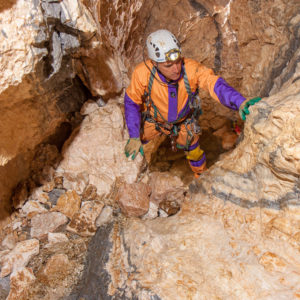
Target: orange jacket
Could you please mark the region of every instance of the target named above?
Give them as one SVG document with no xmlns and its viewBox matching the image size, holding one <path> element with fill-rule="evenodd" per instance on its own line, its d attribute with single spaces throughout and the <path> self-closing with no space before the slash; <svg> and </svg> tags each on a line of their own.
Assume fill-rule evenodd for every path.
<svg viewBox="0 0 300 300">
<path fill-rule="evenodd" d="M 241 103 L 245 98 L 243 97 L 225 82 L 225 80 L 218 76 L 216 76 L 212 70 L 192 59 L 184 58 L 184 67 L 192 92 L 195 92 L 198 87 L 208 92 L 212 98 L 233 109 L 237 109 Z M 156 72 L 155 77 L 160 79 L 158 80 L 154 79 L 151 91 L 151 99 L 162 115 L 164 119 L 170 122 L 174 121 L 187 104 L 188 100 L 188 94 L 185 87 L 183 77 L 183 66 L 180 78 L 172 84 L 168 83 L 162 73 Z M 140 63 L 135 69 L 132 75 L 131 81 L 126 91 L 125 98 L 125 114 L 127 126 L 129 131 L 130 137 L 139 137 L 141 112 L 147 108 L 143 102 L 142 97 L 146 90 L 148 93 L 148 87 L 150 76 L 150 71 L 154 65 L 149 59 L 146 66 L 144 62 Z M 232 93 L 240 100 L 233 103 L 230 100 Z M 221 95 L 225 93 L 229 94 L 225 98 Z M 159 116 L 158 121 L 163 121 Z M 161 84 L 162 80 L 166 84 Z M 153 108 L 151 113 L 153 116 Z M 217 81 L 220 84 L 216 85 Z M 216 91 L 216 86 L 218 87 Z"/>
</svg>

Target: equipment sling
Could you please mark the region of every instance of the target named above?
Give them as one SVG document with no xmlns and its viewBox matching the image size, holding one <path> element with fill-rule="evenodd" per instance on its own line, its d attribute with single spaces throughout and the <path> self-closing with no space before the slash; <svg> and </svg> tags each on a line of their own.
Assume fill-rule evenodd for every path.
<svg viewBox="0 0 300 300">
<path fill-rule="evenodd" d="M 194 93 L 191 90 L 189 82 L 183 64 L 183 78 L 186 90 L 188 94 L 188 100 L 182 112 L 178 116 L 176 120 L 172 122 L 167 121 L 162 115 L 157 107 L 151 98 L 151 91 L 155 75 L 157 70 L 154 65 L 152 69 L 148 85 L 148 93 L 146 90 L 143 96 L 144 101 L 147 109 L 142 114 L 142 122 L 148 121 L 147 122 L 155 124 L 155 129 L 170 138 L 173 152 L 178 150 L 176 149 L 183 149 L 187 151 L 189 147 L 193 141 L 193 133 L 189 128 L 189 124 L 195 134 L 201 134 L 201 129 L 198 123 L 198 117 L 202 114 L 200 97 L 198 95 L 198 87 Z M 177 138 L 182 124 L 184 125 L 188 134 L 185 147 L 175 143 Z M 150 110 L 152 106 L 154 111 L 154 116 L 151 115 Z M 159 122 L 157 119 L 158 114 L 163 121 L 164 122 Z"/>
</svg>

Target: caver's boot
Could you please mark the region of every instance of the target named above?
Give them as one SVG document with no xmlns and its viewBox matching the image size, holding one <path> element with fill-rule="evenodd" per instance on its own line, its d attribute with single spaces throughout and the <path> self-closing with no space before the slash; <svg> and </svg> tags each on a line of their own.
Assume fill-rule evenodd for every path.
<svg viewBox="0 0 300 300">
<path fill-rule="evenodd" d="M 207 170 L 206 163 L 204 167 L 204 168 L 201 172 L 195 173 L 194 174 L 195 179 L 198 179 L 200 175 L 206 171 Z"/>
</svg>

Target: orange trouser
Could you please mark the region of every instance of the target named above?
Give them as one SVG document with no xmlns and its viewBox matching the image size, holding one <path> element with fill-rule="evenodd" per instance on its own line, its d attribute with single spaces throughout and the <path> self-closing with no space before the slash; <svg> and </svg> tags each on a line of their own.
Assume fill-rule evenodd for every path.
<svg viewBox="0 0 300 300">
<path fill-rule="evenodd" d="M 190 123 L 187 127 L 183 124 L 180 124 L 178 130 L 178 135 L 176 138 L 176 143 L 181 146 L 185 147 L 187 143 L 187 139 L 190 140 L 191 138 L 188 133 L 188 131 L 193 134 L 193 138 L 191 144 L 190 144 L 188 149 L 187 154 L 192 150 L 198 147 L 199 147 L 199 135 L 194 133 L 192 129 Z M 164 134 L 161 132 L 156 130 L 155 127 L 155 123 L 152 123 L 145 121 L 143 129 L 143 133 L 141 137 L 142 142 L 144 143 L 154 139 L 156 136 Z M 201 173 L 205 170 L 206 166 L 206 165 L 205 154 L 202 158 L 197 161 L 188 160 L 190 166 L 193 172 L 197 173 Z M 169 133 L 170 132 L 161 128 L 164 133 L 168 135 Z"/>
</svg>

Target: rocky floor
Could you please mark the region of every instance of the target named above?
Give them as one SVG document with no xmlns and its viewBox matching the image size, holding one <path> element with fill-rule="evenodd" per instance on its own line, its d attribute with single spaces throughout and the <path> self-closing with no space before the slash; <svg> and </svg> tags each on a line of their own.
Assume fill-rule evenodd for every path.
<svg viewBox="0 0 300 300">
<path fill-rule="evenodd" d="M 161 160 L 154 160 L 150 169 L 144 173 L 140 184 L 127 184 L 117 180 L 113 186 L 110 194 L 104 197 L 98 195 L 96 187 L 91 184 L 87 185 L 81 194 L 75 191 L 64 187 L 64 178 L 52 170 L 51 175 L 48 174 L 44 185 L 36 188 L 24 198 L 21 187 L 14 199 L 17 207 L 11 216 L 11 221 L 0 233 L 1 248 L 0 257 L 1 270 L 0 277 L 0 299 L 78 299 L 78 292 L 83 293 L 84 283 L 87 279 L 90 285 L 100 279 L 89 272 L 89 268 L 97 259 L 96 267 L 100 275 L 106 272 L 103 264 L 107 259 L 98 260 L 98 257 L 108 255 L 110 242 L 108 237 L 111 232 L 112 224 L 123 223 L 129 218 L 146 214 L 143 219 L 163 218 L 176 214 L 187 196 L 188 185 L 193 179 L 193 175 L 183 157 L 183 151 L 175 154 L 161 155 Z M 139 193 L 144 204 L 140 201 L 129 205 L 123 195 L 133 195 Z M 99 289 L 92 289 L 89 284 L 89 292 L 101 293 Z M 165 144 L 160 149 L 160 154 L 165 151 Z M 95 234 L 98 227 L 97 238 L 90 241 Z M 103 292 L 107 297 L 106 288 L 102 287 Z M 90 293 L 85 299 L 93 299 Z M 148 201 L 151 193 L 153 203 Z M 143 189 L 147 187 L 148 195 Z"/>
</svg>

